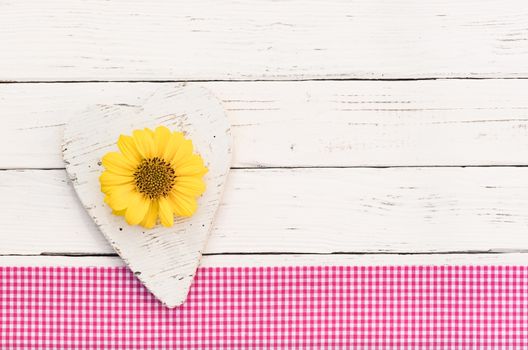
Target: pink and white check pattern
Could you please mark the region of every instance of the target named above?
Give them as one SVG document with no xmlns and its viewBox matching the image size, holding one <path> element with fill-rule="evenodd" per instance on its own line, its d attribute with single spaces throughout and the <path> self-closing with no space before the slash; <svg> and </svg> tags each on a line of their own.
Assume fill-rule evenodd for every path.
<svg viewBox="0 0 528 350">
<path fill-rule="evenodd" d="M 281 348 L 322 349 L 358 348 L 363 349 L 393 348 L 406 349 L 528 348 L 528 267 L 505 266 L 408 267 L 296 267 L 242 268 L 200 268 L 187 301 L 181 308 L 167 309 L 142 287 L 129 270 L 118 267 L 0 267 L 0 349 L 276 349 Z"/>
</svg>

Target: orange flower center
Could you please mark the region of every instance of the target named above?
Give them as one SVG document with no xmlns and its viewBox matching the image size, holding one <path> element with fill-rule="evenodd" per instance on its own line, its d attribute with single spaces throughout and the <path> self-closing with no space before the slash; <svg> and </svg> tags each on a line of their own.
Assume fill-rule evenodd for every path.
<svg viewBox="0 0 528 350">
<path fill-rule="evenodd" d="M 162 159 L 155 157 L 153 158 L 143 159 L 134 172 L 134 179 L 135 185 L 138 191 L 152 200 L 168 195 L 174 186 L 176 177 L 175 172 L 171 165 Z"/>
</svg>

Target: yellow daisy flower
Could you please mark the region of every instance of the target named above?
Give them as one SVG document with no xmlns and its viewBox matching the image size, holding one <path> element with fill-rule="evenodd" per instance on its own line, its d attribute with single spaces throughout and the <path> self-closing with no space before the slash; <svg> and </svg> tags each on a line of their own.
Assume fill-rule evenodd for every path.
<svg viewBox="0 0 528 350">
<path fill-rule="evenodd" d="M 158 216 L 162 225 L 168 227 L 172 226 L 174 222 L 174 215 L 185 217 L 193 215 L 197 208 L 196 198 L 206 190 L 203 176 L 208 170 L 204 165 L 201 157 L 193 152 L 192 141 L 185 138 L 181 132 L 172 132 L 164 126 L 159 126 L 153 131 L 147 128 L 143 130 L 134 130 L 132 136 L 121 135 L 117 143 L 120 151 L 107 153 L 102 160 L 102 164 L 106 169 L 100 177 L 101 190 L 105 195 L 105 201 L 113 210 L 114 214 L 124 216 L 128 224 L 152 228 L 157 222 Z"/>
</svg>

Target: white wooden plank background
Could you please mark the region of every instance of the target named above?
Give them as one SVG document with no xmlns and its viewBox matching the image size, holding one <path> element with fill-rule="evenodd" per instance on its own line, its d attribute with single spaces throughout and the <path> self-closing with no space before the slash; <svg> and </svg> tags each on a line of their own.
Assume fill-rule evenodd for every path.
<svg viewBox="0 0 528 350">
<path fill-rule="evenodd" d="M 218 211 L 206 251 L 210 254 L 243 252 L 248 253 L 279 252 L 305 253 L 420 252 L 505 252 L 528 251 L 528 213 L 525 209 L 528 204 L 528 167 L 462 168 L 449 168 L 329 169 L 285 169 L 233 170 L 230 174 L 222 203 Z M 10 244 L 0 246 L 0 254 L 56 254 L 66 252 L 105 254 L 113 252 L 78 202 L 63 170 L 0 171 L 2 189 L 0 219 L 4 228 L 0 233 L 0 240 Z"/>
<path fill-rule="evenodd" d="M 412 0 L 355 0 L 228 1 L 196 0 L 192 1 L 4 0 L 0 2 L 0 81 L 0 109 L 0 264 L 119 265 L 112 252 L 78 204 L 64 173 L 59 147 L 63 125 L 70 117 L 96 103 L 137 104 L 164 82 L 189 81 L 208 87 L 222 100 L 234 128 L 234 166 L 203 265 L 404 264 L 525 264 L 528 257 L 528 156 L 528 6 L 524 0 L 435 0 L 425 3 Z"/>
<path fill-rule="evenodd" d="M 0 80 L 27 81 L 48 80 L 204 80 L 305 79 L 461 77 L 528 77 L 528 7 L 524 0 L 433 0 L 425 2 L 413 0 L 357 0 L 353 1 L 333 0 L 320 1 L 306 0 L 275 1 L 239 0 L 218 1 L 210 0 L 159 0 L 153 1 L 105 0 L 3 0 L 0 4 Z"/>
<path fill-rule="evenodd" d="M 528 79 L 503 80 L 371 81 L 267 82 L 223 82 L 201 83 L 222 100 L 231 122 L 234 142 L 233 167 L 379 166 L 496 165 L 528 164 L 528 158 L 522 150 L 528 148 Z M 63 162 L 60 153 L 61 132 L 66 121 L 92 104 L 137 104 L 165 84 L 139 83 L 92 83 L 88 84 L 0 84 L 0 110 L 2 121 L 0 132 L 0 168 L 62 168 Z"/>
</svg>

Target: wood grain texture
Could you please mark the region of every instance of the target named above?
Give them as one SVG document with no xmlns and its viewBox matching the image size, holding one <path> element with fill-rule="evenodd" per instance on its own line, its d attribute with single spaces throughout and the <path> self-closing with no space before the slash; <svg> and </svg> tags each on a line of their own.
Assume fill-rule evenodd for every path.
<svg viewBox="0 0 528 350">
<path fill-rule="evenodd" d="M 377 169 L 287 169 L 231 170 L 224 197 L 217 214 L 205 253 L 216 254 L 229 252 L 260 253 L 272 252 L 293 253 L 367 253 L 406 252 L 421 253 L 470 252 L 528 252 L 528 238 L 528 168 L 499 167 L 495 168 L 399 168 Z M 0 233 L 0 254 L 31 254 L 77 252 L 82 253 L 113 253 L 77 200 L 63 170 L 0 171 L 0 219 L 4 226 Z"/>
<path fill-rule="evenodd" d="M 498 165 L 528 165 L 528 157 L 520 150 L 528 149 L 528 80 L 437 80 L 392 82 L 382 81 L 267 82 L 228 82 L 198 83 L 209 89 L 222 100 L 231 123 L 234 142 L 233 167 L 371 166 Z M 135 83 L 94 83 L 90 84 L 0 84 L 0 168 L 63 168 L 60 152 L 61 132 L 66 121 L 93 104 L 125 104 L 134 105 L 160 87 L 173 84 Z"/>
<path fill-rule="evenodd" d="M 142 1 L 64 0 L 41 1 L 35 0 L 20 1 L 9 0 L 0 2 L 0 80 L 34 81 L 67 80 L 202 80 L 307 79 L 462 77 L 528 77 L 528 9 L 524 0 L 435 0 L 425 3 L 412 0 L 385 1 L 381 0 L 329 1 L 296 0 L 286 1 L 227 0 Z"/>
<path fill-rule="evenodd" d="M 69 121 L 65 128 L 63 150 L 67 173 L 82 204 L 82 210 L 86 210 L 110 244 L 147 288 L 167 307 L 179 306 L 185 301 L 209 235 L 214 217 L 220 203 L 231 161 L 231 142 L 230 125 L 220 103 L 206 88 L 182 85 L 164 86 L 147 96 L 136 105 L 96 105 Z M 149 127 L 153 130 L 160 124 L 172 130 L 183 132 L 193 143 L 194 151 L 202 157 L 209 171 L 204 177 L 207 189 L 198 200 L 198 209 L 192 217 L 175 219 L 174 226 L 167 228 L 160 225 L 148 230 L 143 227 L 128 225 L 122 216 L 113 215 L 109 206 L 104 203 L 99 178 L 104 169 L 101 162 L 104 155 L 118 150 L 116 143 L 120 134 L 132 134 L 133 130 Z"/>
</svg>

